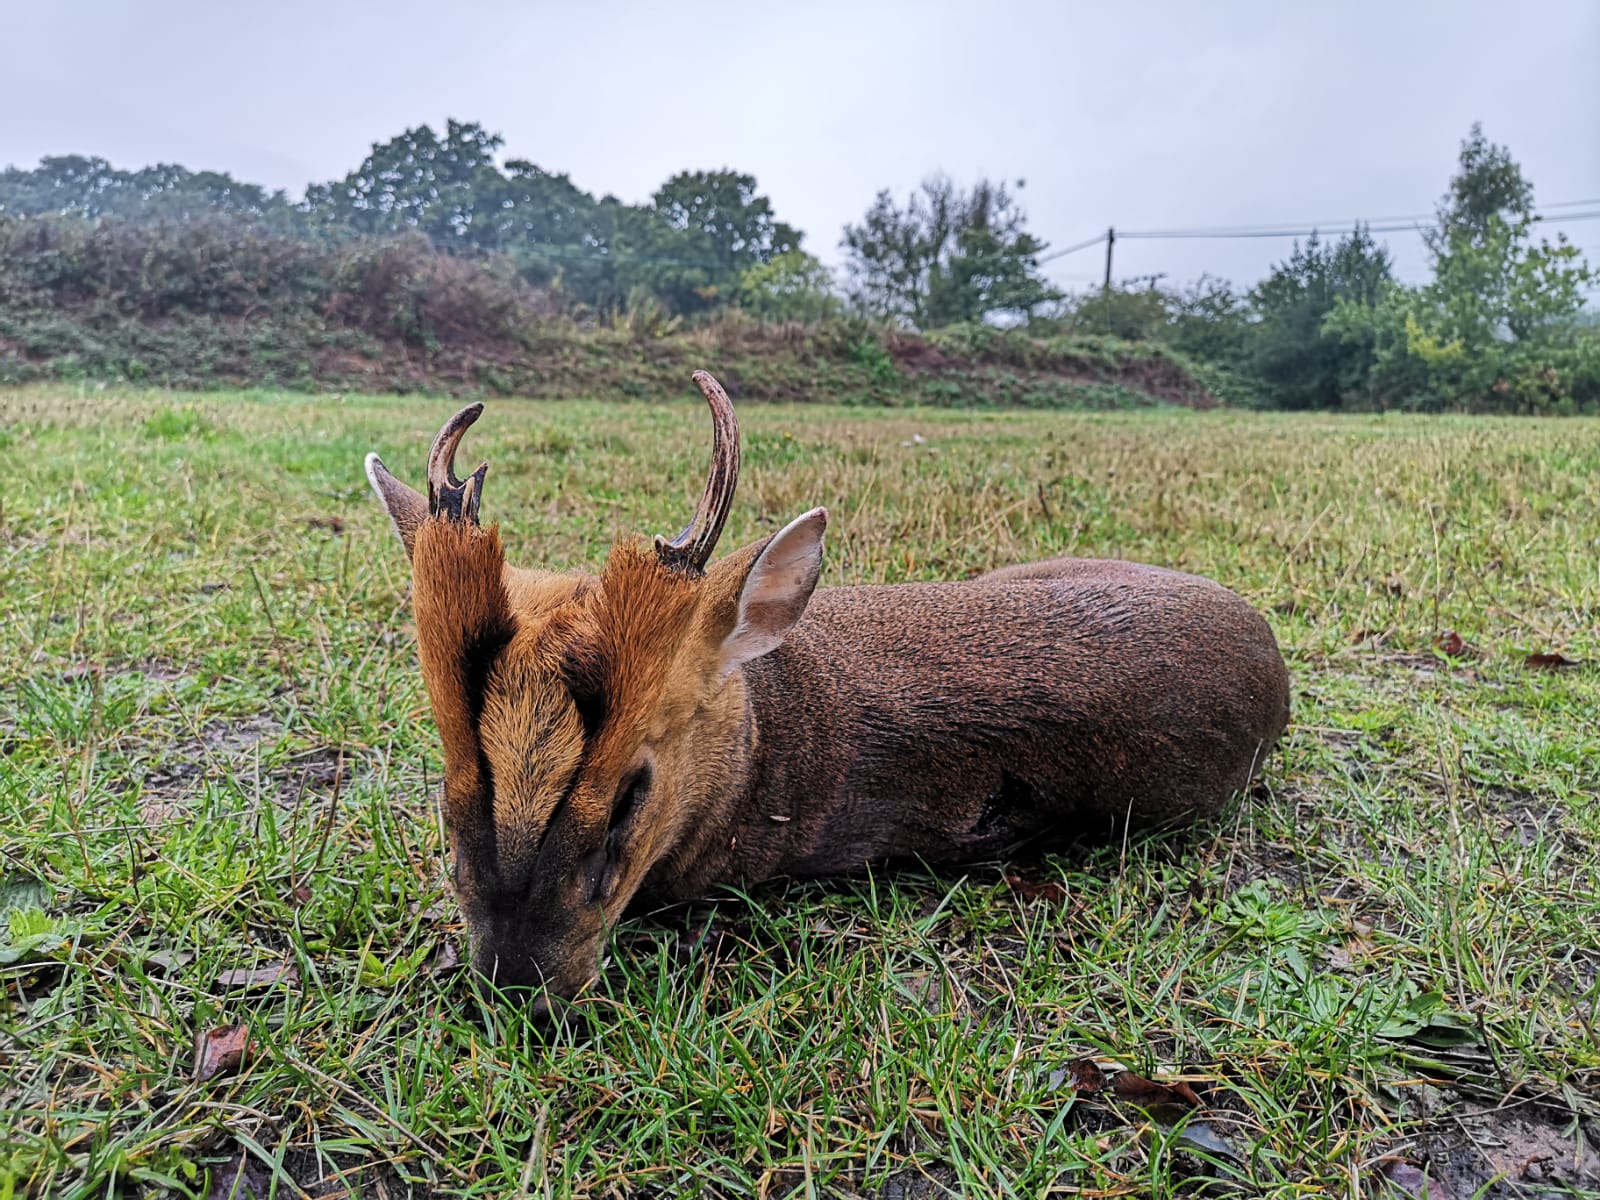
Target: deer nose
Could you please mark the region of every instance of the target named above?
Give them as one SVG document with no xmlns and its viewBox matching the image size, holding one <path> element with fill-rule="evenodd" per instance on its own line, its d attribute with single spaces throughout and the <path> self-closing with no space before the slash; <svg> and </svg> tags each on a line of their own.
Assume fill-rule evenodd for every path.
<svg viewBox="0 0 1600 1200">
<path fill-rule="evenodd" d="M 524 956 L 503 956 L 484 946 L 480 946 L 473 959 L 473 971 L 486 983 L 502 991 L 511 992 L 542 987 L 545 982 L 544 972 L 531 959 Z"/>
<path fill-rule="evenodd" d="M 473 970 L 486 999 L 491 998 L 523 1005 L 532 1019 L 542 1023 L 551 1019 L 557 1010 L 552 1005 L 567 997 L 567 993 L 555 979 L 551 978 L 531 959 L 497 955 L 491 952 L 481 952 L 474 957 Z"/>
</svg>

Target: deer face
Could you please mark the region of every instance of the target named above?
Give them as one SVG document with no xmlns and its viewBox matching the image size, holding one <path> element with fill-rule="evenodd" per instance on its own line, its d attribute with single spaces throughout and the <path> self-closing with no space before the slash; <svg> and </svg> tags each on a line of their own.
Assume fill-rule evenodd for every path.
<svg viewBox="0 0 1600 1200">
<path fill-rule="evenodd" d="M 372 454 L 367 473 L 411 558 L 419 658 L 446 760 L 442 800 L 455 888 L 472 935 L 474 969 L 502 987 L 536 987 L 569 998 L 595 979 L 602 936 L 654 868 L 671 869 L 671 856 L 688 832 L 729 803 L 746 734 L 741 665 L 777 647 L 801 615 L 817 582 L 826 512 L 812 509 L 778 533 L 707 566 L 730 505 L 738 476 L 738 431 L 731 404 L 716 381 L 701 371 L 695 377 L 714 413 L 714 446 L 706 489 L 692 521 L 676 538 L 618 543 L 599 577 L 519 569 L 506 565 L 497 527 L 481 528 L 478 515 L 487 462 L 462 481 L 453 472 L 454 451 L 483 406 L 463 408 L 441 431 L 429 456 L 427 498 L 396 480 Z"/>
</svg>

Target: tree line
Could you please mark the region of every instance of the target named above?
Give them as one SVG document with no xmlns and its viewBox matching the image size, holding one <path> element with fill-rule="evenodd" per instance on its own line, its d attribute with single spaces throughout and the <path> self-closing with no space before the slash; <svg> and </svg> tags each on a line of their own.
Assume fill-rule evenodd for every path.
<svg viewBox="0 0 1600 1200">
<path fill-rule="evenodd" d="M 500 159 L 504 140 L 477 124 L 451 121 L 441 136 L 425 124 L 379 144 L 344 178 L 310 186 L 300 200 L 219 173 L 166 165 L 123 171 L 98 158 L 63 156 L 0 172 L 0 217 L 180 226 L 200 221 L 230 223 L 240 235 L 310 243 L 414 240 L 539 290 L 539 309 L 585 320 L 626 313 L 651 321 L 700 321 L 732 308 L 769 322 L 819 322 L 847 316 L 914 331 L 986 324 L 1018 329 L 1018 335 L 1111 337 L 1153 343 L 1210 367 L 1237 399 L 1280 408 L 1460 408 L 1552 412 L 1600 410 L 1600 337 L 1583 303 L 1597 275 L 1564 237 L 1540 237 L 1531 184 L 1508 151 L 1472 128 L 1427 240 L 1433 278 L 1419 287 L 1396 281 L 1387 249 L 1361 226 L 1333 240 L 1313 236 L 1248 289 L 1209 277 L 1178 288 L 1148 277 L 1074 296 L 1052 287 L 1040 268 L 1047 245 L 1031 233 L 1015 192 L 987 179 L 965 188 L 942 176 L 931 178 L 903 203 L 886 190 L 842 235 L 847 267 L 838 277 L 802 246 L 802 231 L 780 220 L 753 176 L 728 169 L 676 173 L 640 205 L 592 194 L 525 159 Z"/>
<path fill-rule="evenodd" d="M 1229 372 L 1271 407 L 1291 409 L 1466 409 L 1536 413 L 1600 412 L 1600 327 L 1584 296 L 1600 277 L 1563 235 L 1540 237 L 1531 183 L 1505 147 L 1493 144 L 1476 124 L 1462 146 L 1457 169 L 1424 236 L 1432 278 L 1426 283 L 1408 286 L 1395 278 L 1389 251 L 1361 226 L 1331 241 L 1313 235 L 1247 291 L 1210 277 L 1178 289 L 1149 278 L 1078 298 L 1052 319 L 1060 328 L 1099 331 L 1130 339 L 1157 341 Z"/>
<path fill-rule="evenodd" d="M 310 185 L 300 201 L 217 172 L 194 172 L 176 164 L 121 171 L 101 158 L 47 157 L 34 169 L 0 171 L 0 213 L 179 222 L 215 216 L 255 224 L 279 235 L 323 239 L 420 235 L 440 250 L 459 255 L 500 257 L 530 284 L 556 292 L 572 305 L 599 312 L 656 303 L 688 317 L 739 302 L 742 276 L 753 267 L 767 267 L 799 247 L 800 233 L 775 218 L 769 199 L 758 194 L 754 177 L 729 170 L 683 172 L 666 181 L 644 205 L 628 205 L 609 195 L 597 199 L 562 174 L 549 172 L 524 159 L 496 160 L 504 140 L 477 124 L 450 121 L 442 137 L 425 124 L 372 147 L 367 157 L 341 180 Z"/>
</svg>

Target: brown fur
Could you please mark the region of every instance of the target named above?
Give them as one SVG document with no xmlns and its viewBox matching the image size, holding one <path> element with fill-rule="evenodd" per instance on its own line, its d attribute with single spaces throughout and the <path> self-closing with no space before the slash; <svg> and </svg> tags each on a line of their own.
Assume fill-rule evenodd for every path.
<svg viewBox="0 0 1600 1200">
<path fill-rule="evenodd" d="M 1267 623 L 1236 595 L 1208 580 L 1138 564 L 1070 558 L 1006 568 L 970 582 L 810 590 L 804 568 L 820 550 L 820 512 L 698 571 L 677 569 L 642 543 L 619 543 L 599 577 L 518 570 L 505 564 L 497 530 L 438 515 L 379 467 L 374 481 L 412 555 L 419 653 L 446 759 L 444 810 L 454 849 L 456 886 L 474 936 L 474 965 L 503 984 L 536 984 L 568 997 L 592 980 L 603 930 L 631 904 L 697 897 L 721 883 L 843 871 L 902 856 L 934 862 L 997 855 L 1022 842 L 1059 843 L 1210 817 L 1248 781 L 1288 721 L 1288 674 Z M 783 639 L 776 649 L 740 663 L 730 649 L 750 623 Z"/>
</svg>

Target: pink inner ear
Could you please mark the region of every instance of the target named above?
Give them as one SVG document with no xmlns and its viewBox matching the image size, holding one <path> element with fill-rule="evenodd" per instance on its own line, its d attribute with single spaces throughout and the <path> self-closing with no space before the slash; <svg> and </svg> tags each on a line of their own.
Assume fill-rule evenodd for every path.
<svg viewBox="0 0 1600 1200">
<path fill-rule="evenodd" d="M 724 671 L 729 671 L 778 647 L 802 615 L 815 587 L 821 566 L 822 537 L 826 524 L 826 511 L 818 508 L 799 517 L 777 534 L 755 561 L 747 578 L 740 598 L 737 625 L 723 642 Z"/>
</svg>

